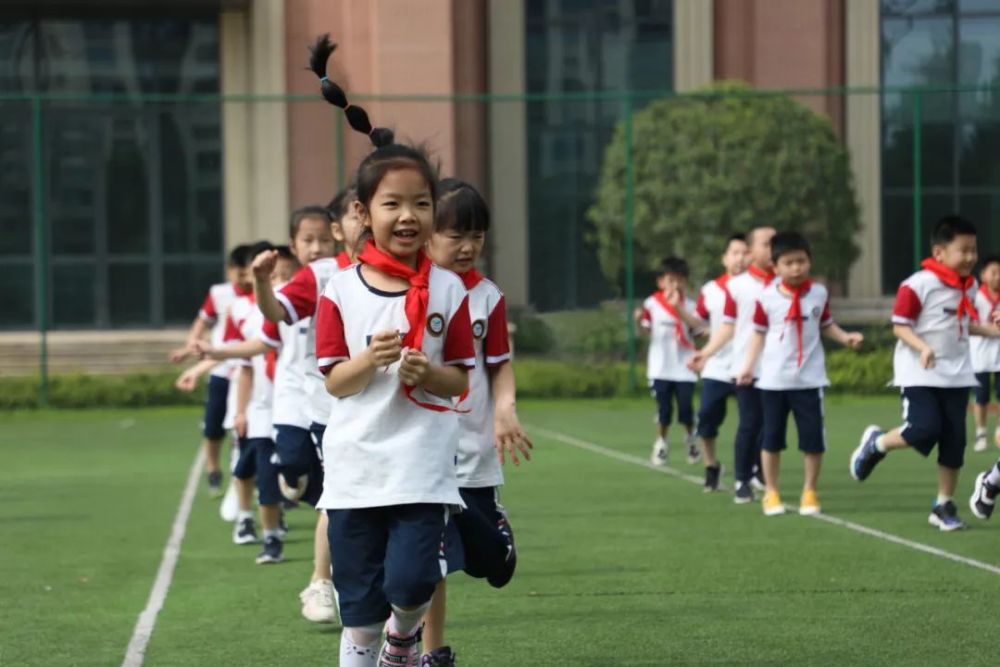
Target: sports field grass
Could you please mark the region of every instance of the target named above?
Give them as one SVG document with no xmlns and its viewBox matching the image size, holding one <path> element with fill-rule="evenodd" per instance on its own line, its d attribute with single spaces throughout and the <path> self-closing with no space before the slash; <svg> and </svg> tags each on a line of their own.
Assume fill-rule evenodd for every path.
<svg viewBox="0 0 1000 667">
<path fill-rule="evenodd" d="M 794 515 L 764 519 L 758 505 L 734 506 L 728 493 L 709 495 L 682 479 L 537 434 L 535 461 L 509 473 L 504 497 L 518 538 L 520 561 L 516 579 L 502 592 L 459 575 L 452 580 L 448 637 L 463 665 L 648 665 L 689 664 L 874 665 L 993 665 L 1000 575 L 831 524 Z M 138 614 L 145 606 L 195 452 L 198 411 L 166 410 L 0 414 L 0 665 L 120 665 Z M 300 619 L 297 595 L 310 573 L 312 515 L 305 510 L 292 512 L 286 564 L 266 567 L 253 565 L 256 547 L 235 547 L 213 501 L 200 488 L 176 572 L 149 646 L 146 665 L 335 665 L 339 633 Z M 974 470 L 985 468 L 998 454 L 969 454 L 958 503 L 972 530 L 944 535 L 925 525 L 935 485 L 935 465 L 910 452 L 895 454 L 862 486 L 847 477 L 847 458 L 862 428 L 873 420 L 892 425 L 898 417 L 897 401 L 887 398 L 829 398 L 827 409 L 830 450 L 820 496 L 827 514 L 1000 567 L 1000 520 L 985 524 L 970 517 L 965 502 Z M 528 424 L 645 459 L 652 441 L 652 401 L 525 402 L 521 415 Z M 801 457 L 791 450 L 782 473 L 786 503 L 795 504 L 801 479 Z M 670 464 L 698 476 L 702 469 L 685 464 L 677 445 Z M 731 445 L 724 445 L 724 461 L 731 469 Z M 720 441 L 731 443 L 732 418 Z"/>
</svg>

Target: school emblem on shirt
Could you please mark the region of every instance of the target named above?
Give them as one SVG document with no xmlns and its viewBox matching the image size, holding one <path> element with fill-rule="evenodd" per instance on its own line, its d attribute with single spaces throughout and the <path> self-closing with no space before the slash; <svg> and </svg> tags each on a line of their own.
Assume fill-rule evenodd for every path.
<svg viewBox="0 0 1000 667">
<path fill-rule="evenodd" d="M 815 319 L 819 318 L 821 311 L 820 307 L 815 305 L 811 311 L 811 312 L 813 319 Z"/>
<path fill-rule="evenodd" d="M 486 324 L 484 320 L 477 320 L 472 323 L 472 332 L 475 339 L 481 339 L 484 337 L 486 330 Z"/>
<path fill-rule="evenodd" d="M 438 313 L 433 313 L 427 316 L 427 330 L 432 336 L 439 337 L 444 333 L 445 327 L 445 320 L 444 316 Z"/>
</svg>

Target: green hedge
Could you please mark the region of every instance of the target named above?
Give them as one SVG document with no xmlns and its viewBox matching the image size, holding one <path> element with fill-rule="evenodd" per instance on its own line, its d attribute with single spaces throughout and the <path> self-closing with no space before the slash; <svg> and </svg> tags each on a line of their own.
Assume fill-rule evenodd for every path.
<svg viewBox="0 0 1000 667">
<path fill-rule="evenodd" d="M 199 405 L 203 402 L 203 388 L 191 394 L 181 393 L 172 387 L 177 374 L 172 372 L 110 376 L 84 375 L 62 375 L 50 377 L 50 405 L 60 408 L 135 407 Z M 515 363 L 519 396 L 523 398 L 604 398 L 629 396 L 627 363 L 621 362 L 570 362 L 519 356 Z M 892 349 L 880 349 L 859 355 L 846 350 L 834 350 L 827 355 L 828 372 L 832 383 L 830 393 L 876 394 L 889 392 L 886 386 L 892 375 Z M 38 408 L 38 377 L 0 378 L 0 411 Z M 630 395 L 642 395 L 645 391 L 645 370 L 641 365 L 637 370 L 639 388 Z"/>
</svg>

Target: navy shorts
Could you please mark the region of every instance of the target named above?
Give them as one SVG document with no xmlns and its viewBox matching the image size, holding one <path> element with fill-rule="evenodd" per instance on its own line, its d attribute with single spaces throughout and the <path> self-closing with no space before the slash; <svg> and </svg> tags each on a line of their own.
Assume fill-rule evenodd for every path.
<svg viewBox="0 0 1000 667">
<path fill-rule="evenodd" d="M 512 576 L 516 561 L 514 557 L 512 540 L 501 531 L 500 527 L 506 524 L 509 535 L 510 529 L 505 510 L 499 503 L 497 489 L 493 487 L 460 488 L 460 493 L 467 507 L 452 518 L 461 542 L 465 572 L 474 578 L 488 578 L 492 581 L 502 582 L 498 587 L 506 584 Z"/>
<path fill-rule="evenodd" d="M 279 424 L 275 427 L 275 447 L 277 472 L 284 477 L 289 486 L 296 486 L 300 477 L 304 475 L 308 476 L 308 484 L 301 500 L 314 507 L 322 494 L 323 480 L 323 471 L 310 430 L 290 425 Z"/>
<path fill-rule="evenodd" d="M 278 470 L 275 464 L 275 449 L 274 442 L 268 438 L 239 438 L 239 456 L 233 468 L 233 476 L 242 480 L 256 479 L 259 505 L 273 505 L 280 504 L 283 499 L 278 482 Z"/>
<path fill-rule="evenodd" d="M 905 387 L 902 391 L 903 417 L 904 423 L 901 434 L 906 443 L 926 457 L 937 445 L 938 450 L 937 462 L 943 466 L 956 469 L 963 467 L 966 444 L 966 417 L 969 389 L 965 388 Z"/>
<path fill-rule="evenodd" d="M 338 594 L 341 618 L 344 627 L 359 627 L 382 623 L 390 616 L 392 604 L 401 607 L 415 607 L 429 602 L 437 585 L 445 576 L 446 566 L 443 551 L 448 508 L 440 504 L 411 504 L 382 507 L 328 510 L 329 523 L 328 534 L 333 564 L 333 581 Z"/>
<path fill-rule="evenodd" d="M 991 396 L 991 390 L 990 383 L 992 378 L 994 385 L 994 391 L 999 401 L 1000 399 L 1000 372 L 990 373 L 992 372 L 976 373 L 975 376 L 977 383 L 975 390 L 975 401 L 977 405 L 984 406 L 989 404 Z"/>
<path fill-rule="evenodd" d="M 309 429 L 312 436 L 314 445 L 316 447 L 318 459 L 322 462 L 323 458 L 323 440 L 327 426 L 324 424 L 320 424 L 316 422 L 312 422 Z"/>
<path fill-rule="evenodd" d="M 209 379 L 206 396 L 203 427 L 203 436 L 210 440 L 222 440 L 226 434 L 223 424 L 226 415 L 230 380 L 226 378 L 212 375 Z"/>
<path fill-rule="evenodd" d="M 813 389 L 781 390 L 760 390 L 763 410 L 763 431 L 761 447 L 764 451 L 779 452 L 787 448 L 786 440 L 788 417 L 791 412 L 795 421 L 798 437 L 798 445 L 800 450 L 806 453 L 819 454 L 826 451 L 824 419 L 823 391 L 820 387 Z"/>
<path fill-rule="evenodd" d="M 735 394 L 735 387 L 734 383 L 705 378 L 703 380 L 698 420 L 697 435 L 702 438 L 715 439 L 718 435 L 719 429 L 726 417 L 728 399 Z"/>
<path fill-rule="evenodd" d="M 676 397 L 678 413 L 678 422 L 687 426 L 694 426 L 693 399 L 695 382 L 685 382 L 661 380 L 652 380 L 652 393 L 656 400 L 658 409 L 658 423 L 663 426 L 668 426 L 672 423 L 674 398 Z"/>
</svg>

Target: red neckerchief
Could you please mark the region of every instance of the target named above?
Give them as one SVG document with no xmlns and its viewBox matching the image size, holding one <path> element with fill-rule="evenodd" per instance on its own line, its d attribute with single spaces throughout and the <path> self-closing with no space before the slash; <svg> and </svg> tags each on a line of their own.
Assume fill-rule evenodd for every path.
<svg viewBox="0 0 1000 667">
<path fill-rule="evenodd" d="M 753 276 L 763 282 L 766 287 L 775 277 L 773 270 L 765 271 L 762 270 L 755 265 L 751 264 L 748 269 L 748 272 Z"/>
<path fill-rule="evenodd" d="M 662 291 L 658 291 L 652 296 L 666 312 L 674 319 L 675 339 L 679 346 L 686 349 L 693 349 L 693 345 L 686 335 L 684 329 L 684 323 L 675 307 L 668 302 Z"/>
<path fill-rule="evenodd" d="M 467 291 L 471 290 L 479 284 L 485 277 L 474 268 L 473 268 L 459 275 L 463 282 Z"/>
<path fill-rule="evenodd" d="M 990 305 L 989 318 L 992 323 L 993 316 L 1000 302 L 1000 293 L 994 298 L 991 294 L 987 285 L 984 284 L 980 286 L 980 292 L 987 300 Z"/>
<path fill-rule="evenodd" d="M 342 269 L 346 268 L 353 263 L 350 257 L 346 251 L 343 251 L 337 255 L 335 259 L 339 268 Z"/>
<path fill-rule="evenodd" d="M 921 264 L 922 268 L 931 272 L 945 285 L 960 291 L 960 301 L 956 313 L 958 321 L 960 338 L 963 332 L 962 321 L 963 315 L 968 315 L 972 321 L 978 321 L 978 314 L 968 296 L 968 289 L 974 284 L 975 280 L 971 275 L 963 278 L 954 270 L 931 258 L 926 258 Z"/>
<path fill-rule="evenodd" d="M 718 276 L 714 281 L 721 289 L 725 290 L 729 281 L 732 276 L 727 272 Z"/>
<path fill-rule="evenodd" d="M 403 347 L 421 351 L 424 331 L 426 327 L 427 311 L 429 299 L 429 277 L 432 264 L 422 249 L 418 251 L 416 271 L 396 258 L 376 248 L 373 241 L 368 241 L 364 249 L 357 257 L 358 262 L 369 265 L 389 276 L 406 279 L 410 285 L 405 297 L 405 311 L 410 329 L 402 338 Z M 452 407 L 421 401 L 412 395 L 416 387 L 403 384 L 403 392 L 409 400 L 422 408 L 437 412 L 454 411 Z"/>
<path fill-rule="evenodd" d="M 791 304 L 785 318 L 785 322 L 794 321 L 797 337 L 797 363 L 798 367 L 802 366 L 804 358 L 803 339 L 803 316 L 801 304 L 801 297 L 809 291 L 812 285 L 812 281 L 807 279 L 797 287 L 793 287 L 782 282 L 779 288 L 782 288 L 791 294 L 792 300 Z"/>
<path fill-rule="evenodd" d="M 265 372 L 268 378 L 273 382 L 276 374 L 276 363 L 278 355 L 278 351 L 274 348 L 270 348 L 265 354 Z"/>
<path fill-rule="evenodd" d="M 237 283 L 232 283 L 234 290 L 235 295 L 239 297 L 248 296 L 253 296 L 253 289 L 251 286 L 250 290 L 245 290 Z"/>
</svg>

